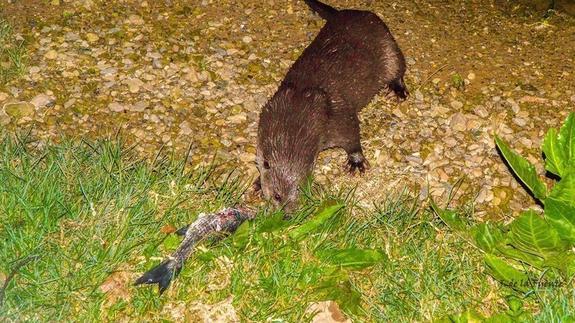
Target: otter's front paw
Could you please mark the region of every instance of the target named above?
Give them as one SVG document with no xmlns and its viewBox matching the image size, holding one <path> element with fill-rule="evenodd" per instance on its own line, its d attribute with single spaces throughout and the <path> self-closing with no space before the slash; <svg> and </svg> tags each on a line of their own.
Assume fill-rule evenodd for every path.
<svg viewBox="0 0 575 323">
<path fill-rule="evenodd" d="M 348 171 L 350 174 L 354 174 L 358 169 L 360 173 L 364 173 L 370 166 L 369 163 L 365 158 L 361 152 L 358 152 L 354 153 L 348 154 L 348 160 L 347 165 Z"/>
</svg>

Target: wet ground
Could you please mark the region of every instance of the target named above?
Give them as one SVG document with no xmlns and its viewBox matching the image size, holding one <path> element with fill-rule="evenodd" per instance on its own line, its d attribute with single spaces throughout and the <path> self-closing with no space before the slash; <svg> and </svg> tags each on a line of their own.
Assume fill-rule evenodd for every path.
<svg viewBox="0 0 575 323">
<path fill-rule="evenodd" d="M 44 140 L 57 140 L 63 136 L 99 138 L 119 133 L 145 155 L 152 156 L 163 146 L 174 149 L 183 156 L 191 144 L 190 164 L 195 166 L 210 162 L 214 158 L 226 168 L 239 168 L 239 173 L 254 177 L 257 172 L 253 164 L 259 110 L 274 91 L 288 68 L 321 28 L 323 21 L 311 13 L 302 1 L 255 1 L 251 0 L 193 1 L 0 1 L 0 16 L 10 22 L 28 50 L 28 69 L 24 76 L 0 85 L 0 124 L 11 131 L 32 130 L 35 136 Z M 572 3 L 559 1 L 556 10 L 546 17 L 545 1 L 474 0 L 459 2 L 437 0 L 387 1 L 329 1 L 338 8 L 357 8 L 375 11 L 389 26 L 406 55 L 408 66 L 406 81 L 412 96 L 401 104 L 380 95 L 361 113 L 363 145 L 372 168 L 363 176 L 351 177 L 344 172 L 345 154 L 338 150 L 324 152 L 317 163 L 316 180 L 337 186 L 357 184 L 360 198 L 367 205 L 399 187 L 408 186 L 425 199 L 429 194 L 446 199 L 457 180 L 462 183 L 456 194 L 459 201 L 475 200 L 479 216 L 503 217 L 531 206 L 532 202 L 513 179 L 494 148 L 493 136 L 496 132 L 536 165 L 540 173 L 544 174 L 539 147 L 547 128 L 559 126 L 569 112 L 575 110 L 575 21 Z"/>
</svg>

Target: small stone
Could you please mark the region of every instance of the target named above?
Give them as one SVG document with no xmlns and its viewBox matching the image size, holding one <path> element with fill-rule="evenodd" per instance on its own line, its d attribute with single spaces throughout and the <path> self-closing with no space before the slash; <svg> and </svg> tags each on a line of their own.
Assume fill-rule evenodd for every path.
<svg viewBox="0 0 575 323">
<path fill-rule="evenodd" d="M 100 72 L 102 76 L 108 76 L 115 75 L 117 72 L 118 71 L 117 68 L 112 67 L 108 67 L 101 70 L 101 72 Z"/>
<path fill-rule="evenodd" d="M 452 116 L 450 123 L 450 126 L 456 131 L 463 131 L 467 130 L 466 121 L 466 117 L 461 113 L 457 113 Z"/>
<path fill-rule="evenodd" d="M 470 72 L 467 77 L 467 79 L 471 81 L 475 79 L 476 77 L 475 73 L 471 72 Z"/>
<path fill-rule="evenodd" d="M 99 40 L 99 36 L 95 35 L 97 34 L 91 33 L 87 33 L 86 36 L 87 41 L 91 43 L 94 43 L 98 41 Z"/>
<path fill-rule="evenodd" d="M 457 110 L 459 110 L 463 108 L 464 104 L 462 102 L 454 100 L 450 103 L 451 107 Z"/>
<path fill-rule="evenodd" d="M 322 301 L 324 302 L 313 303 L 306 309 L 306 313 L 314 315 L 310 322 L 315 323 L 347 323 L 352 321 L 347 318 L 336 302 L 332 301 Z"/>
<path fill-rule="evenodd" d="M 31 103 L 38 109 L 52 106 L 55 102 L 55 98 L 52 97 L 45 94 L 40 94 L 36 96 L 29 102 Z"/>
<path fill-rule="evenodd" d="M 416 61 L 415 59 L 411 57 L 407 57 L 406 59 L 406 63 L 409 65 L 413 65 L 417 62 Z"/>
<path fill-rule="evenodd" d="M 44 56 L 44 58 L 51 60 L 56 59 L 58 55 L 58 53 L 54 50 L 49 50 Z"/>
<path fill-rule="evenodd" d="M 129 24 L 136 25 L 140 25 L 144 24 L 144 22 L 143 18 L 137 15 L 130 15 L 127 20 L 126 22 Z"/>
<path fill-rule="evenodd" d="M 109 110 L 113 112 L 121 112 L 125 111 L 125 106 L 117 102 L 112 102 L 108 107 Z"/>
<path fill-rule="evenodd" d="M 0 92 L 0 102 L 4 101 L 9 97 L 8 94 L 4 93 L 5 92 Z"/>
<path fill-rule="evenodd" d="M 247 120 L 247 116 L 246 113 L 239 113 L 241 114 L 234 115 L 227 118 L 228 121 L 234 124 L 240 124 L 246 121 Z"/>
<path fill-rule="evenodd" d="M 422 92 L 420 90 L 416 90 L 415 93 L 415 99 L 418 101 L 423 101 L 424 97 Z"/>
<path fill-rule="evenodd" d="M 489 116 L 489 114 L 485 107 L 479 105 L 474 108 L 474 110 L 475 114 L 482 118 L 485 118 Z"/>
<path fill-rule="evenodd" d="M 187 135 L 193 134 L 192 133 L 193 131 L 189 122 L 187 121 L 183 121 L 179 126 L 180 130 L 180 134 L 188 136 Z"/>
<path fill-rule="evenodd" d="M 526 120 L 522 118 L 516 117 L 518 118 L 513 118 L 512 122 L 521 127 L 525 127 L 523 126 L 527 125 L 527 120 Z"/>
<path fill-rule="evenodd" d="M 149 106 L 149 103 L 145 101 L 138 101 L 138 102 L 131 106 L 130 110 L 136 112 L 142 112 L 146 110 Z"/>
<path fill-rule="evenodd" d="M 20 119 L 24 117 L 29 117 L 33 115 L 35 111 L 35 109 L 34 105 L 28 102 L 18 102 L 16 103 L 11 103 L 5 104 L 3 109 L 6 114 L 11 117 L 16 119 Z"/>
<path fill-rule="evenodd" d="M 144 85 L 143 84 L 143 82 L 136 78 L 131 78 L 133 79 L 128 79 L 125 83 L 128 87 L 129 91 L 132 93 L 138 93 L 140 90 L 140 86 Z"/>
<path fill-rule="evenodd" d="M 239 157 L 242 162 L 246 163 L 250 163 L 255 161 L 255 154 L 247 152 L 243 153 L 242 153 Z"/>
<path fill-rule="evenodd" d="M 73 98 L 69 100 L 64 103 L 64 108 L 67 109 L 74 105 L 76 103 L 76 99 Z"/>
<path fill-rule="evenodd" d="M 5 110 L 0 109 L 0 124 L 1 126 L 5 126 L 11 122 L 11 117 L 7 114 L 3 111 Z"/>
<path fill-rule="evenodd" d="M 30 75 L 31 74 L 36 74 L 40 72 L 42 70 L 37 66 L 33 66 L 29 68 Z"/>
<path fill-rule="evenodd" d="M 247 44 L 251 43 L 253 39 L 251 38 L 253 37 L 248 36 L 244 36 L 242 39 L 243 42 Z"/>
</svg>

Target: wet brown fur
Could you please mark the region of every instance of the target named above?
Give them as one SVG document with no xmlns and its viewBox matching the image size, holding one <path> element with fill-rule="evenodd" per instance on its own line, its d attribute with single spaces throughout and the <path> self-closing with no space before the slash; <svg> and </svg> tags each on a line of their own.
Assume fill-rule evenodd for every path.
<svg viewBox="0 0 575 323">
<path fill-rule="evenodd" d="M 307 4 L 327 21 L 312 43 L 307 47 L 290 69 L 274 95 L 264 107 L 260 115 L 256 163 L 260 172 L 259 184 L 265 197 L 291 210 L 297 203 L 298 187 L 311 173 L 316 158 L 320 151 L 330 148 L 342 148 L 348 153 L 348 165 L 351 171 L 365 169 L 367 162 L 364 158 L 360 141 L 358 113 L 383 87 L 393 91 L 398 98 L 404 99 L 408 94 L 403 81 L 405 66 L 404 58 L 388 28 L 376 14 L 367 11 L 349 10 L 337 10 L 318 1 L 306 0 Z"/>
</svg>

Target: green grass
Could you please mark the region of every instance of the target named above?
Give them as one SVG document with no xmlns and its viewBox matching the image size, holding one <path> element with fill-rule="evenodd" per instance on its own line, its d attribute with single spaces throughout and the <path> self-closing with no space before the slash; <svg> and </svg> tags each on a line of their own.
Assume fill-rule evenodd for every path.
<svg viewBox="0 0 575 323">
<path fill-rule="evenodd" d="M 26 50 L 23 45 L 23 41 L 18 41 L 14 36 L 12 28 L 9 23 L 4 20 L 0 16 L 0 83 L 6 83 L 11 80 L 20 76 L 25 73 L 27 59 Z"/>
<path fill-rule="evenodd" d="M 217 167 L 199 168 L 188 167 L 178 158 L 160 153 L 152 161 L 140 160 L 132 150 L 116 140 L 69 142 L 42 147 L 28 138 L 3 136 L 0 147 L 0 280 L 4 280 L 20 261 L 27 260 L 7 286 L 0 316 L 12 320 L 54 321 L 58 320 L 91 321 L 128 319 L 175 320 L 179 317 L 195 321 L 203 309 L 230 299 L 237 316 L 243 321 L 278 321 L 297 322 L 309 320 L 311 316 L 305 309 L 314 301 L 335 300 L 354 321 L 427 321 L 472 308 L 488 314 L 506 309 L 498 288 L 484 273 L 480 253 L 449 231 L 435 215 L 405 192 L 396 193 L 368 208 L 361 208 L 351 189 L 336 192 L 317 186 L 306 187 L 304 207 L 289 221 L 262 206 L 258 219 L 243 226 L 237 234 L 220 242 L 207 243 L 196 252 L 164 295 L 158 296 L 157 289 L 149 286 L 132 287 L 134 280 L 177 246 L 179 239 L 162 231 L 170 226 L 176 228 L 192 222 L 200 212 L 209 212 L 239 202 L 248 182 Z M 353 270 L 333 265 L 333 259 L 320 256 L 331 250 L 346 248 L 382 250 L 386 258 L 365 269 Z M 317 229 L 297 240 L 292 233 L 312 219 L 316 211 L 325 203 L 345 203 L 345 208 Z M 573 295 L 549 294 L 541 314 L 543 318 L 564 317 L 559 311 L 570 311 Z"/>
</svg>

